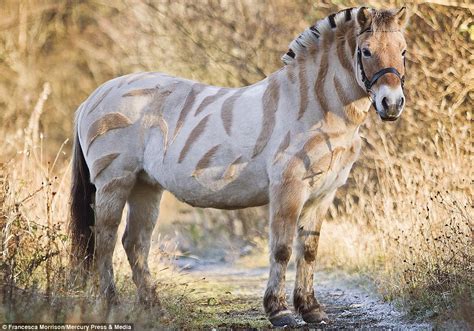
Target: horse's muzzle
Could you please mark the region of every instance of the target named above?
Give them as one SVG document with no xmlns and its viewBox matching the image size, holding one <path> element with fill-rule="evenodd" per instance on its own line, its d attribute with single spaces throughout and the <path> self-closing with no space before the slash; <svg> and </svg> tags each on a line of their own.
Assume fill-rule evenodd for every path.
<svg viewBox="0 0 474 331">
<path fill-rule="evenodd" d="M 399 118 L 403 110 L 404 102 L 405 102 L 404 97 L 400 97 L 395 103 L 389 103 L 387 98 L 385 96 L 382 100 L 382 106 L 383 110 L 377 111 L 380 117 L 383 121 L 394 121 Z"/>
</svg>

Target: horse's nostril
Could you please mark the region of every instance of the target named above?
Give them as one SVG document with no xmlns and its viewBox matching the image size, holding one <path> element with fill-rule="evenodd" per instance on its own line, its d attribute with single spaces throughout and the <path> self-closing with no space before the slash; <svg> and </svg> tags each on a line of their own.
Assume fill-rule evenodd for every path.
<svg viewBox="0 0 474 331">
<path fill-rule="evenodd" d="M 385 110 L 387 110 L 389 108 L 388 104 L 387 99 L 385 96 L 382 100 L 382 105 Z"/>
<path fill-rule="evenodd" d="M 403 97 L 401 97 L 399 103 L 399 107 L 402 108 L 404 104 L 405 100 L 405 98 Z"/>
</svg>

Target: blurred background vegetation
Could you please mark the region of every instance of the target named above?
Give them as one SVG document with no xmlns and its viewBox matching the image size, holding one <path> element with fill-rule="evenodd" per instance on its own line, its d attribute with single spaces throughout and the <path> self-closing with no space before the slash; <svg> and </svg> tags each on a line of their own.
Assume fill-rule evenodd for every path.
<svg viewBox="0 0 474 331">
<path fill-rule="evenodd" d="M 369 275 L 385 298 L 399 302 L 415 316 L 473 319 L 473 150 L 472 127 L 474 88 L 474 5 L 469 1 L 339 1 L 171 0 L 2 0 L 0 4 L 0 207 L 3 297 L 13 298 L 12 289 L 35 287 L 47 293 L 64 293 L 69 287 L 66 276 L 68 240 L 64 230 L 67 215 L 70 153 L 74 110 L 98 85 L 114 77 L 138 71 L 158 71 L 216 85 L 243 86 L 262 79 L 282 66 L 280 58 L 293 38 L 318 19 L 346 7 L 368 5 L 378 8 L 408 6 L 411 15 L 406 34 L 408 45 L 407 60 L 406 109 L 401 119 L 393 124 L 381 123 L 372 111 L 361 131 L 364 141 L 362 154 L 345 187 L 341 189 L 323 227 L 318 260 L 321 268 L 339 269 Z M 189 264 L 194 259 L 213 261 L 239 261 L 248 265 L 266 264 L 267 213 L 265 208 L 231 211 L 193 209 L 168 195 L 163 201 L 159 229 L 155 234 L 155 259 L 172 254 Z"/>
</svg>

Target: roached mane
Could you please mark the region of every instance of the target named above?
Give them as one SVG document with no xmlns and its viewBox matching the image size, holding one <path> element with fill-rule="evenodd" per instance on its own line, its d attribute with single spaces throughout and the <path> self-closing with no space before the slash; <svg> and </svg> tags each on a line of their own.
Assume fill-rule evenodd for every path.
<svg viewBox="0 0 474 331">
<path fill-rule="evenodd" d="M 323 37 L 326 33 L 330 32 L 339 25 L 350 20 L 355 19 L 358 8 L 349 8 L 335 13 L 334 13 L 318 21 L 313 25 L 307 28 L 296 38 L 290 43 L 288 52 L 282 56 L 281 60 L 286 64 L 291 63 L 297 57 L 303 56 L 307 49 L 312 47 L 316 47 L 321 37 Z"/>
<path fill-rule="evenodd" d="M 339 26 L 352 20 L 356 21 L 357 12 L 364 7 L 356 7 L 352 8 L 349 8 L 330 15 L 318 21 L 313 25 L 307 28 L 296 38 L 290 43 L 288 52 L 283 55 L 280 59 L 286 64 L 291 63 L 295 58 L 304 56 L 308 49 L 317 47 L 317 45 L 320 41 L 327 33 L 331 33 Z M 391 10 L 379 10 L 371 9 L 373 17 L 371 29 L 373 31 L 392 31 L 392 29 L 396 12 Z"/>
</svg>

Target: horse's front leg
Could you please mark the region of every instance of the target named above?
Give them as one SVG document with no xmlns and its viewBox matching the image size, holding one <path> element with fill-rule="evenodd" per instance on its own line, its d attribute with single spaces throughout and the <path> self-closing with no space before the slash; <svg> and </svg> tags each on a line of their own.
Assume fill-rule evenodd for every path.
<svg viewBox="0 0 474 331">
<path fill-rule="evenodd" d="M 310 323 L 319 323 L 323 321 L 327 321 L 328 317 L 316 299 L 314 292 L 313 278 L 315 270 L 315 263 L 321 228 L 324 217 L 333 199 L 335 191 L 326 196 L 322 201 L 305 205 L 298 221 L 297 244 L 296 246 L 297 250 L 296 262 L 297 266 L 295 285 L 293 296 L 293 301 L 295 309 L 302 317 L 305 322 Z"/>
<path fill-rule="evenodd" d="M 292 250 L 292 245 L 295 233 L 296 222 L 306 199 L 306 194 L 305 187 L 301 181 L 285 181 L 285 182 L 271 185 L 270 192 L 270 269 L 268 282 L 264 297 L 264 305 L 265 311 L 271 323 L 275 326 L 293 326 L 298 325 L 287 305 L 285 291 L 285 276 L 288 262 L 290 258 Z"/>
</svg>

